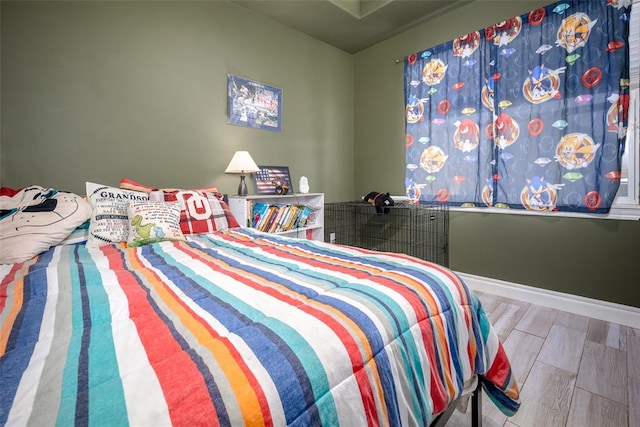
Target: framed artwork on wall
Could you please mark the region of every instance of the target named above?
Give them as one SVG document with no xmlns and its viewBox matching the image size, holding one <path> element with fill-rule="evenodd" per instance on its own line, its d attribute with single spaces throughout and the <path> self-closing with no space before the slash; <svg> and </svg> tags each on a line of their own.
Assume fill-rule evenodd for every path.
<svg viewBox="0 0 640 427">
<path fill-rule="evenodd" d="M 285 166 L 259 166 L 260 170 L 252 174 L 253 176 L 255 186 L 256 194 L 283 194 L 292 193 L 293 189 L 290 177 L 289 168 Z"/>
<path fill-rule="evenodd" d="M 228 74 L 228 104 L 227 108 L 228 122 L 233 125 L 248 127 L 279 132 L 281 131 L 282 89 L 278 88 L 230 74 Z"/>
</svg>

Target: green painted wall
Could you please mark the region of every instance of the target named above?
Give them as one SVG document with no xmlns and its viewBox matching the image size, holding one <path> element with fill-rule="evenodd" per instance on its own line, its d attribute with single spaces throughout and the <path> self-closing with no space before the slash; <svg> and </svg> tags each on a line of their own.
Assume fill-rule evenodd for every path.
<svg viewBox="0 0 640 427">
<path fill-rule="evenodd" d="M 640 307 L 640 222 L 542 217 L 535 216 L 450 212 L 450 267 L 457 271 L 603 300 Z M 434 19 L 355 55 L 355 141 L 355 195 L 363 195 L 371 191 L 389 191 L 393 194 L 404 194 L 405 151 L 404 144 L 403 63 L 396 64 L 395 60 L 470 32 L 551 3 L 547 1 L 478 1 Z"/>
<path fill-rule="evenodd" d="M 83 193 L 85 180 L 115 185 L 125 176 L 151 185 L 190 187 L 217 184 L 223 192 L 234 193 L 239 178 L 222 173 L 235 150 L 248 149 L 260 165 L 289 165 L 295 185 L 301 175 L 308 175 L 312 191 L 325 192 L 327 201 L 351 200 L 375 189 L 404 194 L 404 130 L 403 69 L 394 60 L 550 2 L 541 1 L 480 1 L 446 14 L 353 56 L 226 2 L 1 2 L 1 82 L 0 185 L 15 187 L 37 184 Z M 450 226 L 450 266 L 458 271 L 640 307 L 640 222 L 558 218 L 452 212 Z M 243 128 L 226 124 L 226 77 L 228 72 L 283 88 L 283 129 L 280 133 Z"/>
<path fill-rule="evenodd" d="M 15 187 L 38 184 L 84 193 L 85 180 L 117 185 L 123 176 L 156 186 L 196 187 L 215 184 L 224 192 L 235 193 L 239 177 L 223 173 L 235 150 L 248 149 L 259 165 L 288 165 L 296 188 L 300 176 L 307 175 L 312 191 L 325 192 L 329 201 L 351 199 L 353 192 L 353 56 L 225 1 L 61 2 L 1 2 L 2 75 L 2 134 L 0 184 Z M 284 89 L 282 133 L 233 126 L 226 123 L 226 89 L 228 72 Z"/>
</svg>

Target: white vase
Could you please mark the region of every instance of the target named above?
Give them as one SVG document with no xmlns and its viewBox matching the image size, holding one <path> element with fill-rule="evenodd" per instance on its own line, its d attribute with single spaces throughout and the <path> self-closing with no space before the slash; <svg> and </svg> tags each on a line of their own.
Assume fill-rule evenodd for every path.
<svg viewBox="0 0 640 427">
<path fill-rule="evenodd" d="M 303 194 L 305 194 L 309 193 L 309 188 L 308 179 L 304 176 L 303 175 L 300 179 L 299 184 L 299 192 Z"/>
</svg>

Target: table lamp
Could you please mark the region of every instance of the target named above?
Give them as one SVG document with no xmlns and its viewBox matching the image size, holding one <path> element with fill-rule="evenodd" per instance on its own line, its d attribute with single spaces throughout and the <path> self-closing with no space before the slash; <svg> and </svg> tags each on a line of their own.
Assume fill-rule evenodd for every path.
<svg viewBox="0 0 640 427">
<path fill-rule="evenodd" d="M 241 175 L 240 183 L 238 187 L 238 196 L 247 196 L 247 187 L 245 181 L 245 173 L 251 173 L 259 171 L 259 168 L 252 158 L 248 151 L 236 151 L 225 171 L 225 173 L 240 173 Z"/>
</svg>

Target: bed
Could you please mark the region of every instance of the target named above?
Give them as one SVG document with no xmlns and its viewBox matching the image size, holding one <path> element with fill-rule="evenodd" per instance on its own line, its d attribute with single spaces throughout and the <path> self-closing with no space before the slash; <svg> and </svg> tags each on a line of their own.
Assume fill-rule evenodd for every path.
<svg viewBox="0 0 640 427">
<path fill-rule="evenodd" d="M 459 277 L 447 268 L 411 257 L 265 233 L 248 228 L 230 227 L 205 233 L 188 234 L 182 239 L 156 241 L 134 246 L 121 241 L 92 247 L 84 241 L 59 243 L 25 261 L 0 265 L 0 425 L 59 425 L 160 426 L 243 425 L 302 426 L 429 425 L 462 396 L 468 396 L 477 385 L 508 416 L 519 408 L 518 388 L 506 354 L 479 301 Z"/>
</svg>

